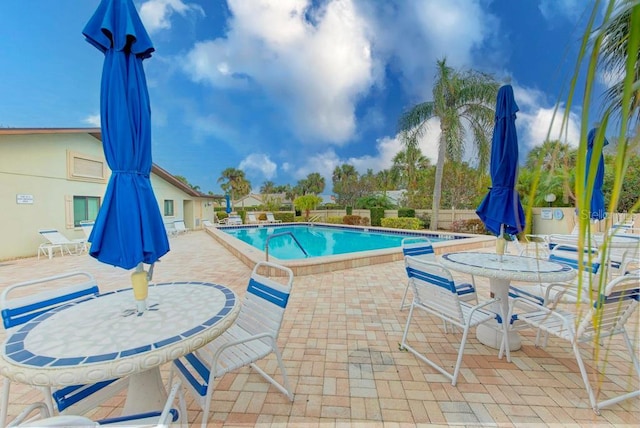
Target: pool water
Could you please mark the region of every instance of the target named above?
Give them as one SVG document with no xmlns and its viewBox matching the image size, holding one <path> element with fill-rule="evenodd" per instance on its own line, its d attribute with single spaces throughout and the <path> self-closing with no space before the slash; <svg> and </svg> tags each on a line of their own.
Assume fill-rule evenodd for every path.
<svg viewBox="0 0 640 428">
<path fill-rule="evenodd" d="M 264 252 L 268 236 L 272 236 L 269 240 L 269 255 L 282 260 L 291 260 L 335 255 L 366 251 L 400 247 L 403 238 L 414 236 L 425 236 L 424 234 L 398 233 L 375 231 L 366 229 L 358 230 L 336 227 L 300 225 L 293 226 L 226 228 L 222 229 L 226 233 Z M 448 239 L 435 236 L 427 236 L 434 242 L 442 241 Z M 304 248 L 306 255 L 300 247 Z M 295 242 L 297 240 L 300 245 Z"/>
</svg>

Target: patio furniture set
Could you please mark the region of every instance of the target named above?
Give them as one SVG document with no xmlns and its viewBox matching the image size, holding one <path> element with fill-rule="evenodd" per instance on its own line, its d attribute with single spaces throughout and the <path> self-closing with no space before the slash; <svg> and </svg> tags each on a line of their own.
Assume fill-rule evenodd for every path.
<svg viewBox="0 0 640 428">
<path fill-rule="evenodd" d="M 220 284 L 197 282 L 178 282 L 150 285 L 148 310 L 137 312 L 131 288 L 102 293 L 91 275 L 81 272 L 16 284 L 5 289 L 0 298 L 3 322 L 9 334 L 0 354 L 0 374 L 4 379 L 0 418 L 4 424 L 12 381 L 31 385 L 41 390 L 44 399 L 26 408 L 11 424 L 36 423 L 80 416 L 126 388 L 127 393 L 120 420 L 145 417 L 145 423 L 187 422 L 182 388 L 186 389 L 203 410 L 202 427 L 206 426 L 216 380 L 228 372 L 248 364 L 292 401 L 293 396 L 277 341 L 294 278 L 290 269 L 264 261 L 253 269 L 242 305 L 231 290 Z M 408 282 L 400 309 L 409 309 L 401 346 L 457 384 L 469 335 L 475 326 L 477 339 L 511 362 L 511 353 L 522 347 L 519 331 L 529 327 L 538 331 L 535 344 L 545 347 L 549 334 L 571 343 L 591 407 L 598 414 L 602 408 L 640 395 L 640 388 L 598 400 L 582 353 L 586 344 L 607 346 L 610 337 L 622 336 L 636 374 L 640 377 L 640 364 L 625 325 L 637 308 L 640 297 L 640 273 L 636 271 L 618 275 L 591 293 L 575 292 L 585 280 L 598 275 L 597 270 L 578 277 L 579 252 L 570 248 L 554 248 L 546 258 L 474 252 L 448 253 L 436 259 L 432 244 L 425 237 L 403 241 Z M 419 310 L 441 319 L 445 330 L 462 330 L 456 362 L 452 372 L 432 354 L 429 341 L 417 339 L 411 329 Z M 273 353 L 283 381 L 277 381 L 255 363 Z M 489 277 L 492 294 L 488 300 L 477 299 L 475 276 Z M 158 368 L 165 363 L 171 363 L 169 382 L 164 386 Z M 455 282 L 451 270 L 471 275 L 471 282 Z M 573 306 L 561 304 L 568 301 L 584 301 L 587 309 L 578 314 Z M 599 359 L 588 359 L 596 369 L 602 369 Z M 414 292 L 410 305 L 405 303 L 409 288 Z M 108 426 L 113 419 L 97 421 Z"/>
</svg>

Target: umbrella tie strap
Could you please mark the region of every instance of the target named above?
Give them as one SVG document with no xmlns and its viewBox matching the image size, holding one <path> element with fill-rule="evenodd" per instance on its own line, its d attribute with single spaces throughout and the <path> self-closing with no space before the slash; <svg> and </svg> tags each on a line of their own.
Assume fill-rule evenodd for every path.
<svg viewBox="0 0 640 428">
<path fill-rule="evenodd" d="M 144 173 L 139 171 L 131 170 L 112 170 L 112 173 L 124 174 L 137 175 L 142 176 L 146 178 L 149 178 L 149 174 Z"/>
</svg>

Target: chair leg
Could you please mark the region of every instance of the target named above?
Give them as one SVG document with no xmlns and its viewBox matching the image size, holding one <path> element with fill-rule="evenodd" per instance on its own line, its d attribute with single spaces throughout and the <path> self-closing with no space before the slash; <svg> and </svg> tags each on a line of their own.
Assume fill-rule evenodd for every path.
<svg viewBox="0 0 640 428">
<path fill-rule="evenodd" d="M 282 374 L 283 378 L 283 385 L 279 383 L 272 377 L 265 372 L 253 362 L 250 366 L 257 371 L 258 373 L 292 401 L 293 401 L 293 393 L 290 387 L 285 367 L 284 366 L 281 354 L 275 342 L 275 338 L 271 338 L 272 342 L 272 348 L 276 356 L 280 370 Z"/>
<path fill-rule="evenodd" d="M 5 426 L 8 409 L 8 405 L 10 385 L 10 381 L 7 377 L 3 379 L 2 395 L 0 405 L 0 426 Z"/>
<path fill-rule="evenodd" d="M 401 311 L 405 309 L 410 305 L 405 303 L 410 285 L 411 284 L 407 283 L 403 296 L 401 303 L 400 308 Z"/>
<path fill-rule="evenodd" d="M 452 377 L 452 386 L 456 386 L 457 381 L 457 377 L 458 377 L 463 356 L 469 329 L 468 325 L 465 326 L 459 349 L 457 358 L 456 363 Z"/>
</svg>

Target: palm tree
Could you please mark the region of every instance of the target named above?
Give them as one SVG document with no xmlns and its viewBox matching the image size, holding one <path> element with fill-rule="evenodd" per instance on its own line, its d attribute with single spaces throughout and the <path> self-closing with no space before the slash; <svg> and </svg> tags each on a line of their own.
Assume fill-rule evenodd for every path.
<svg viewBox="0 0 640 428">
<path fill-rule="evenodd" d="M 272 181 L 265 181 L 260 188 L 260 193 L 264 195 L 265 194 L 271 194 L 276 193 L 276 186 L 274 182 Z"/>
<path fill-rule="evenodd" d="M 428 119 L 437 118 L 440 122 L 440 135 L 433 197 L 431 229 L 437 228 L 441 195 L 442 177 L 446 159 L 461 162 L 464 149 L 463 143 L 467 132 L 466 126 L 471 130 L 478 153 L 478 168 L 482 171 L 486 171 L 489 162 L 491 134 L 494 120 L 494 106 L 499 85 L 490 75 L 475 71 L 460 72 L 446 66 L 446 58 L 437 62 L 437 76 L 433 89 L 433 100 L 418 104 L 402 115 L 399 122 L 403 143 L 408 147 L 415 147 L 418 143 L 418 138 L 426 132 Z"/>
<path fill-rule="evenodd" d="M 226 168 L 221 174 L 217 181 L 219 183 L 224 183 L 220 186 L 225 193 L 229 193 L 232 200 L 249 194 L 251 190 L 251 183 L 246 179 L 244 171 L 234 168 Z"/>
<path fill-rule="evenodd" d="M 417 208 L 416 203 L 417 200 L 416 195 L 419 189 L 420 181 L 420 176 L 419 172 L 428 169 L 431 165 L 429 159 L 423 155 L 420 149 L 417 145 L 406 145 L 404 150 L 397 153 L 393 159 L 393 168 L 402 178 L 407 190 L 408 202 L 409 207 L 413 208 Z"/>
<path fill-rule="evenodd" d="M 605 106 L 615 113 L 621 113 L 623 101 L 623 90 L 626 64 L 629 58 L 629 40 L 631 33 L 631 15 L 633 10 L 638 8 L 638 2 L 634 0 L 620 0 L 617 5 L 617 9 L 609 20 L 605 20 L 604 24 L 596 31 L 603 35 L 600 50 L 599 65 L 604 73 L 617 79 L 605 93 Z M 629 120 L 640 121 L 640 90 L 636 89 L 630 95 L 627 108 L 630 114 Z M 640 81 L 640 50 L 635 50 L 635 56 L 632 60 L 632 69 L 634 83 Z"/>
<path fill-rule="evenodd" d="M 317 195 L 323 192 L 325 187 L 325 178 L 316 172 L 315 173 L 311 173 L 304 179 L 299 181 L 298 184 L 303 190 L 303 194 L 309 194 L 309 193 Z"/>
<path fill-rule="evenodd" d="M 335 168 L 332 175 L 333 189 L 333 193 L 335 193 L 337 197 L 337 202 L 346 206 L 353 206 L 357 200 L 359 175 L 354 166 L 348 164 L 344 164 Z"/>
</svg>

